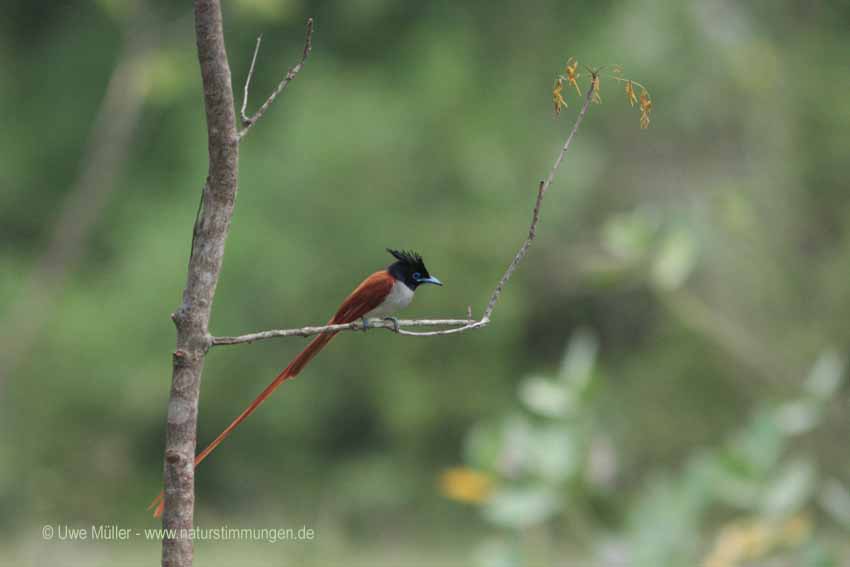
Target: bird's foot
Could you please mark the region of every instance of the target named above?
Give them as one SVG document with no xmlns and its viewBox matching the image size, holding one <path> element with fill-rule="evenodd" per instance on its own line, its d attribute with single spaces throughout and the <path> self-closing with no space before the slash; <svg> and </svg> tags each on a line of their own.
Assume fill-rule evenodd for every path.
<svg viewBox="0 0 850 567">
<path fill-rule="evenodd" d="M 361 317 L 362 327 L 363 332 L 365 332 L 370 328 L 366 317 Z"/>
<path fill-rule="evenodd" d="M 384 317 L 383 321 L 388 321 L 392 323 L 393 325 L 393 331 L 398 334 L 400 327 L 399 321 L 396 317 L 388 316 L 389 317 Z"/>
</svg>

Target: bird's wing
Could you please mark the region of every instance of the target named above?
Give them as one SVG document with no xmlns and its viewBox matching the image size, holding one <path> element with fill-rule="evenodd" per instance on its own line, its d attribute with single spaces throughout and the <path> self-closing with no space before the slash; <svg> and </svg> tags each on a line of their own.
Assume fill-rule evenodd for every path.
<svg viewBox="0 0 850 567">
<path fill-rule="evenodd" d="M 390 293 L 396 280 L 387 271 L 383 270 L 374 273 L 367 278 L 345 299 L 332 319 L 331 324 L 340 324 L 354 322 L 382 304 Z"/>
</svg>

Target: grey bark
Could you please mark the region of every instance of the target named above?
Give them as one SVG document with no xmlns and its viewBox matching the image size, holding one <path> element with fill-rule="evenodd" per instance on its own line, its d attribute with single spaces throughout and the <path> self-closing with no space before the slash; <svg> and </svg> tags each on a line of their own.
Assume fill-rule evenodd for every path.
<svg viewBox="0 0 850 567">
<path fill-rule="evenodd" d="M 220 0 L 194 0 L 194 11 L 197 51 L 201 72 L 208 133 L 209 169 L 196 222 L 186 284 L 182 303 L 172 316 L 177 328 L 177 343 L 173 358 L 173 373 L 168 409 L 164 471 L 165 499 L 163 527 L 174 535 L 163 539 L 162 566 L 190 566 L 193 560 L 193 543 L 189 535 L 193 525 L 194 497 L 194 463 L 199 392 L 205 354 L 210 344 L 208 324 L 237 192 L 238 142 L 230 72 L 224 41 Z"/>
</svg>

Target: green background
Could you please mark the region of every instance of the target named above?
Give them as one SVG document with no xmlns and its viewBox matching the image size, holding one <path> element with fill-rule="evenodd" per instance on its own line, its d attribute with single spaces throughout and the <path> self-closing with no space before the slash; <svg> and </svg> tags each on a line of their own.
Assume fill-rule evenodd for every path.
<svg viewBox="0 0 850 567">
<path fill-rule="evenodd" d="M 215 335 L 324 323 L 359 280 L 390 262 L 385 247 L 416 249 L 446 286 L 422 289 L 404 317 L 457 317 L 482 311 L 490 292 L 525 236 L 538 181 L 546 176 L 581 103 L 574 91 L 564 90 L 570 106 L 555 119 L 551 102 L 552 83 L 570 55 L 591 66 L 618 63 L 653 94 L 652 126 L 642 131 L 619 83 L 602 79 L 602 105 L 593 105 L 546 199 L 537 241 L 502 297 L 488 329 L 453 337 L 407 338 L 380 331 L 342 334 L 298 379 L 286 384 L 198 470 L 196 523 L 201 526 L 313 527 L 314 542 L 197 544 L 198 564 L 275 560 L 322 564 L 469 564 L 480 539 L 499 533 L 529 555 L 480 560 L 541 563 L 540 548 L 603 563 L 607 544 L 637 565 L 638 500 L 653 486 L 675 486 L 696 451 L 725 444 L 761 408 L 796 398 L 818 357 L 839 376 L 850 337 L 850 220 L 849 5 L 845 2 L 528 1 L 524 2 L 234 0 L 224 2 L 225 34 L 238 102 L 257 35 L 264 34 L 248 109 L 255 109 L 300 56 L 306 17 L 316 18 L 313 53 L 301 73 L 241 144 L 239 193 L 210 326 Z M 157 562 L 157 542 L 43 542 L 41 526 L 112 524 L 138 529 L 159 525 L 144 509 L 160 488 L 165 416 L 175 331 L 168 315 L 180 304 L 195 210 L 207 167 L 205 124 L 189 3 L 101 1 L 72 3 L 6 2 L 0 40 L 0 408 L 0 556 L 27 563 Z M 587 329 L 597 340 L 590 428 L 613 448 L 617 467 L 603 493 L 582 481 L 554 487 L 569 494 L 568 513 L 517 530 L 439 494 L 440 472 L 468 460 L 468 431 L 518 411 L 517 390 L 524 376 L 556 374 L 565 348 L 577 329 Z M 778 550 L 779 558 L 846 559 L 846 530 L 825 489 L 849 484 L 847 385 L 835 387 L 818 407 L 818 426 L 789 440 L 785 455 L 817 472 L 797 510 L 813 525 L 814 551 Z M 298 338 L 213 349 L 203 372 L 198 443 L 212 439 L 306 343 Z M 706 556 L 720 528 L 738 517 L 761 517 L 732 499 L 700 513 L 686 553 L 653 564 L 687 565 Z M 114 108 L 103 110 L 107 87 L 120 65 L 129 66 Z M 126 143 L 96 134 L 129 119 Z M 92 184 L 98 196 L 83 198 L 61 231 L 56 226 Z"/>
</svg>

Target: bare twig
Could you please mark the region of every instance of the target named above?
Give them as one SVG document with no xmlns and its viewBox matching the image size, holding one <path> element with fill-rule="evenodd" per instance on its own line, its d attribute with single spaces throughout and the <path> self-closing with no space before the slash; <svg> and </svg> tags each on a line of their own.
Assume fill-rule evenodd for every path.
<svg viewBox="0 0 850 567">
<path fill-rule="evenodd" d="M 306 25 L 306 32 L 305 43 L 301 59 L 295 66 L 290 69 L 275 89 L 258 110 L 250 117 L 246 116 L 247 101 L 249 89 L 249 85 L 252 77 L 257 56 L 260 46 L 261 36 L 257 41 L 250 69 L 247 78 L 244 90 L 243 103 L 241 113 L 242 120 L 244 127 L 238 132 L 238 139 L 241 140 L 258 120 L 262 117 L 276 98 L 288 85 L 297 75 L 301 71 L 312 49 L 312 37 L 314 26 L 313 18 L 308 18 Z"/>
<path fill-rule="evenodd" d="M 591 102 L 593 91 L 592 86 L 586 94 L 584 103 L 569 134 L 546 179 L 539 184 L 528 235 L 497 284 L 490 297 L 481 319 L 474 320 L 469 306 L 467 320 L 454 319 L 399 320 L 397 330 L 394 323 L 376 319 L 368 322 L 369 327 L 390 329 L 402 335 L 424 337 L 458 334 L 487 326 L 497 303 L 505 286 L 527 253 L 535 237 L 540 218 L 542 202 L 546 192 L 553 182 L 557 171 L 574 138 Z M 359 322 L 338 325 L 310 326 L 296 329 L 264 331 L 235 337 L 214 337 L 209 340 L 211 346 L 247 343 L 265 339 L 295 336 L 308 336 L 330 332 L 363 330 L 363 324 Z M 449 326 L 454 328 L 424 332 L 404 331 L 402 327 L 420 327 L 423 326 Z"/>
<path fill-rule="evenodd" d="M 250 83 L 254 72 L 256 62 L 262 39 L 262 34 L 257 39 L 254 53 L 252 59 L 249 71 L 244 88 L 243 101 L 241 109 L 241 117 L 244 125 L 248 125 L 252 123 L 251 119 L 247 116 L 246 112 L 249 92 Z"/>
<path fill-rule="evenodd" d="M 538 193 L 527 238 L 519 250 L 495 289 L 489 300 L 482 319 L 489 321 L 503 288 L 527 252 L 536 235 L 536 229 L 538 225 L 541 205 L 546 192 L 554 180 L 555 175 L 574 138 L 587 111 L 593 95 L 593 87 L 591 86 L 586 94 L 584 103 L 568 136 L 545 181 L 541 181 L 538 189 Z"/>
</svg>

